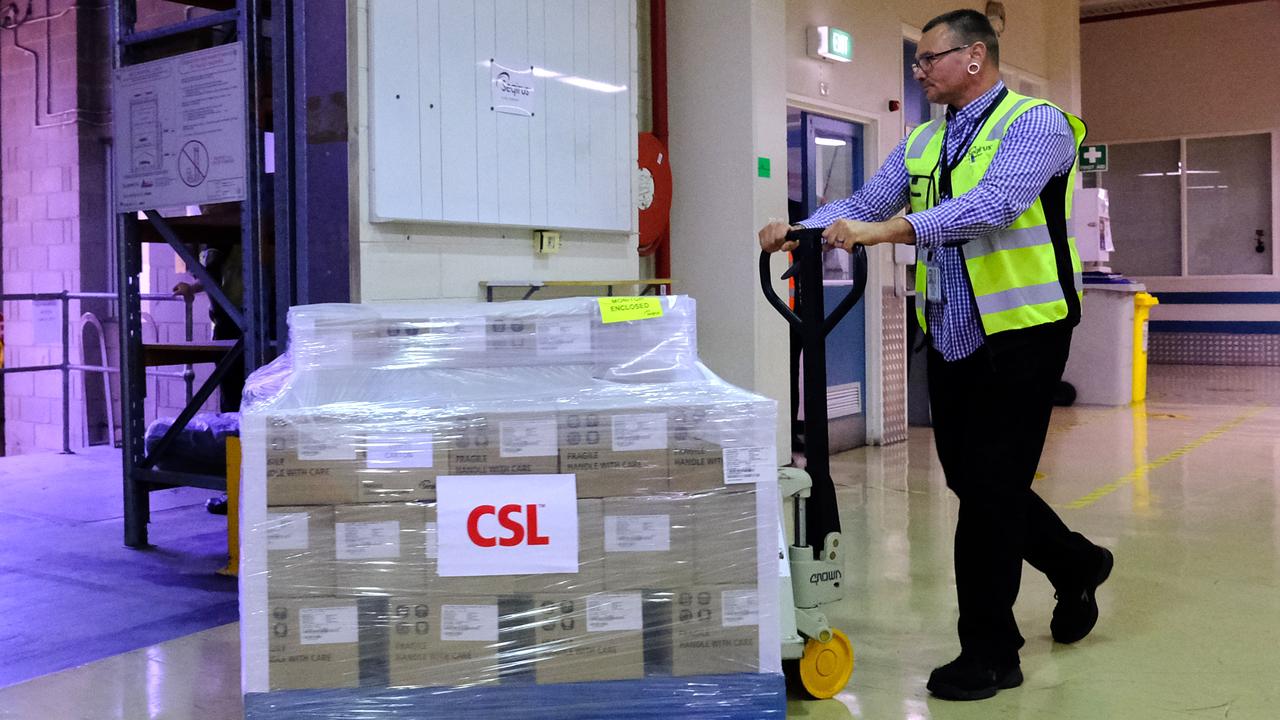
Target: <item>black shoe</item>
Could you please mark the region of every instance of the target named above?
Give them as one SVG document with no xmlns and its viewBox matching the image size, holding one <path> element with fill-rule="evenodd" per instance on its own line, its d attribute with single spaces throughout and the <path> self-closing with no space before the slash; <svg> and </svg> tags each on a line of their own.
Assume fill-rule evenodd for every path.
<svg viewBox="0 0 1280 720">
<path fill-rule="evenodd" d="M 1000 690 L 1018 687 L 1023 681 L 1019 663 L 992 665 L 982 661 L 975 656 L 963 654 L 949 663 L 934 670 L 931 674 L 926 687 L 936 697 L 947 700 L 973 701 L 993 697 Z"/>
<path fill-rule="evenodd" d="M 1099 547 L 1101 558 L 1097 569 L 1092 579 L 1085 585 L 1061 589 L 1054 595 L 1058 602 L 1054 610 L 1050 628 L 1053 639 L 1057 642 L 1067 644 L 1076 642 L 1087 636 L 1095 626 L 1099 616 L 1099 611 L 1096 595 L 1096 589 L 1108 579 L 1114 564 L 1114 556 L 1108 549 Z"/>
<path fill-rule="evenodd" d="M 228 499 L 226 495 L 216 498 L 211 498 L 206 501 L 206 509 L 208 513 L 218 515 L 227 515 L 227 509 Z"/>
</svg>

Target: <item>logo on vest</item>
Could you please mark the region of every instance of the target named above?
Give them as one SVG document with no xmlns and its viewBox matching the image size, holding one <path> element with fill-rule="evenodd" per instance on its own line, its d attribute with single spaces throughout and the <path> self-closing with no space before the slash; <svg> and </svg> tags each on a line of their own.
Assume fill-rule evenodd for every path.
<svg viewBox="0 0 1280 720">
<path fill-rule="evenodd" d="M 970 164 L 976 164 L 978 160 L 992 151 L 995 143 L 986 143 L 982 145 L 975 145 L 971 146 L 968 152 L 968 159 Z"/>
</svg>

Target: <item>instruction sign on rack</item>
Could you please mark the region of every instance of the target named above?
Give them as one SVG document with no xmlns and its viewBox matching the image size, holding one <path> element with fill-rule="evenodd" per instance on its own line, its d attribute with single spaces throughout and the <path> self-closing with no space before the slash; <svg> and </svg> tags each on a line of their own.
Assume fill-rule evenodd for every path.
<svg viewBox="0 0 1280 720">
<path fill-rule="evenodd" d="M 243 52 L 238 42 L 214 48 L 116 69 L 113 96 L 114 138 L 115 156 L 113 173 L 118 212 L 244 200 L 246 196 L 246 97 Z"/>
</svg>

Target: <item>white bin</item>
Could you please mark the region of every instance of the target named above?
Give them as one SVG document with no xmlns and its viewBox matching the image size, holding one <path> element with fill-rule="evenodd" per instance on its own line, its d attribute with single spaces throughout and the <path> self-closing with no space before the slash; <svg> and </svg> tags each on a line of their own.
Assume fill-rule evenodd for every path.
<svg viewBox="0 0 1280 720">
<path fill-rule="evenodd" d="M 1134 321 L 1135 294 L 1146 291 L 1142 284 L 1085 284 L 1081 324 L 1074 330 L 1070 356 L 1062 379 L 1076 387 L 1076 403 L 1115 406 L 1127 406 L 1132 402 Z"/>
</svg>

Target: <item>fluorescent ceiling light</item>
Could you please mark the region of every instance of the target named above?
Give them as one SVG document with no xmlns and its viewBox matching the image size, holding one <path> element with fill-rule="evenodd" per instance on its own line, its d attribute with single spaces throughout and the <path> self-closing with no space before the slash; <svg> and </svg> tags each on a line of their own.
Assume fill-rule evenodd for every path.
<svg viewBox="0 0 1280 720">
<path fill-rule="evenodd" d="M 840 147 L 844 146 L 848 143 L 842 139 L 817 136 L 815 138 L 815 144 L 821 146 Z"/>
<path fill-rule="evenodd" d="M 1184 174 L 1190 175 L 1193 174 L 1220 174 L 1220 171 L 1208 170 L 1180 170 L 1169 172 L 1160 172 L 1140 173 L 1137 177 L 1161 177 L 1166 176 L 1175 177 Z"/>
<path fill-rule="evenodd" d="M 615 93 L 625 91 L 627 87 L 605 83 L 600 81 L 592 80 L 574 76 L 560 78 L 560 81 L 573 86 L 595 91 L 611 93 Z"/>
</svg>

